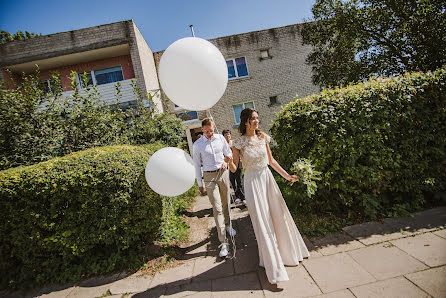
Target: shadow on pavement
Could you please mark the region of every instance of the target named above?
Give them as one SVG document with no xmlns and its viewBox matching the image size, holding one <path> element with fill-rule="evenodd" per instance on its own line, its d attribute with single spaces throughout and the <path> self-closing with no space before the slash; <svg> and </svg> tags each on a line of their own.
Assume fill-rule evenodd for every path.
<svg viewBox="0 0 446 298">
<path fill-rule="evenodd" d="M 314 238 L 310 240 L 316 248 L 322 248 L 334 245 L 342 245 L 357 240 L 363 242 L 367 245 L 404 237 L 410 236 L 417 233 L 430 231 L 432 230 L 441 229 L 446 227 L 446 206 L 444 206 L 414 213 L 412 217 L 386 218 L 381 221 L 373 221 L 350 226 L 344 227 L 340 233 L 333 234 L 320 238 Z"/>
</svg>

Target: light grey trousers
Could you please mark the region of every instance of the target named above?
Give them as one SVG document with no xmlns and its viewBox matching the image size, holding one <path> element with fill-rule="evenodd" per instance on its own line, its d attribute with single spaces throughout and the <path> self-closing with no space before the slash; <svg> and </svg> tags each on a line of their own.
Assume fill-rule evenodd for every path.
<svg viewBox="0 0 446 298">
<path fill-rule="evenodd" d="M 219 239 L 221 243 L 227 243 L 227 239 L 226 235 L 225 226 L 230 224 L 230 219 L 228 207 L 228 202 L 230 202 L 230 192 L 229 188 L 230 184 L 229 175 L 229 170 L 224 170 L 226 171 L 212 172 L 213 173 L 205 172 L 203 173 L 203 177 L 204 185 L 213 208 L 213 214 L 216 226 Z"/>
</svg>

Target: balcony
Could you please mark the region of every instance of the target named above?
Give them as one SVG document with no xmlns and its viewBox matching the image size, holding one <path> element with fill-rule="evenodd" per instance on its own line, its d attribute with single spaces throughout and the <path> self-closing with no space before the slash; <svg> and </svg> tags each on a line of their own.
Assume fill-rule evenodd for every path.
<svg viewBox="0 0 446 298">
<path fill-rule="evenodd" d="M 115 104 L 117 96 L 116 87 L 117 82 L 112 82 L 114 83 L 109 83 L 96 86 L 97 90 L 100 95 L 102 100 L 104 100 L 106 104 Z M 120 103 L 132 101 L 135 101 L 136 99 L 133 88 L 131 83 L 132 79 L 124 80 L 119 82 L 121 86 L 121 96 L 119 100 Z M 73 95 L 74 91 L 67 91 L 62 93 L 62 97 L 68 97 Z M 86 94 L 86 89 L 80 89 L 80 95 Z"/>
</svg>

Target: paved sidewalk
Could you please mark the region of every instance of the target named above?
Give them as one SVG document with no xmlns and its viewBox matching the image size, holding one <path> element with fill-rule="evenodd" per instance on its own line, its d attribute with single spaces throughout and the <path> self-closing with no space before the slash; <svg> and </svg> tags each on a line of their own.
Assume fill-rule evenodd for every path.
<svg viewBox="0 0 446 298">
<path fill-rule="evenodd" d="M 286 267 L 291 281 L 278 284 L 284 291 L 273 292 L 266 278 L 264 270 L 258 266 L 258 252 L 255 238 L 248 214 L 247 209 L 232 208 L 233 224 L 238 233 L 235 239 L 237 245 L 236 258 L 218 259 L 218 241 L 210 203 L 207 197 L 199 197 L 189 212 L 188 222 L 191 227 L 190 242 L 184 247 L 185 253 L 181 266 L 168 269 L 153 276 L 131 276 L 117 275 L 105 278 L 95 278 L 76 285 L 43 290 L 31 296 L 50 297 L 131 297 L 260 297 L 282 296 L 287 297 L 446 297 L 446 207 L 440 207 L 421 212 L 410 218 L 386 219 L 382 222 L 372 222 L 346 227 L 341 233 L 314 240 L 313 243 L 305 239 L 312 256 L 296 267 Z"/>
</svg>

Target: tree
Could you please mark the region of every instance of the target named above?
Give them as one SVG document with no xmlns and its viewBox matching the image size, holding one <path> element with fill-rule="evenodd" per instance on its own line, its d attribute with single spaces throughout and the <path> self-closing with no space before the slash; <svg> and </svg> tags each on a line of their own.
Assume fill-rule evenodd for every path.
<svg viewBox="0 0 446 298">
<path fill-rule="evenodd" d="M 16 40 L 23 40 L 37 37 L 42 35 L 41 33 L 37 34 L 35 33 L 31 33 L 27 31 L 26 30 L 24 34 L 22 31 L 18 31 L 13 35 L 12 36 L 9 32 L 2 30 L 0 32 L 0 44 L 2 44 L 10 42 Z"/>
<path fill-rule="evenodd" d="M 317 0 L 312 9 L 314 21 L 304 24 L 301 32 L 303 39 L 303 43 L 314 47 L 306 62 L 313 66 L 313 82 L 321 87 L 334 86 L 367 79 L 371 76 L 394 76 L 409 71 L 424 71 L 437 69 L 446 63 L 446 2 L 442 0 Z"/>
</svg>

